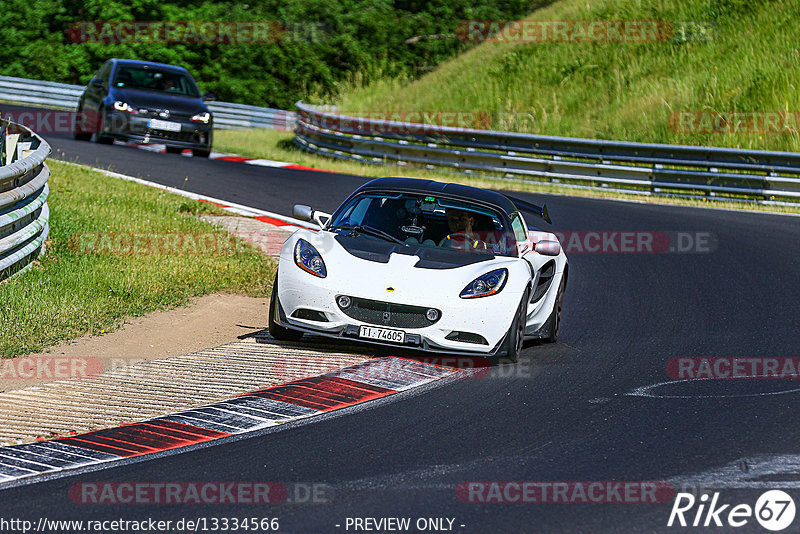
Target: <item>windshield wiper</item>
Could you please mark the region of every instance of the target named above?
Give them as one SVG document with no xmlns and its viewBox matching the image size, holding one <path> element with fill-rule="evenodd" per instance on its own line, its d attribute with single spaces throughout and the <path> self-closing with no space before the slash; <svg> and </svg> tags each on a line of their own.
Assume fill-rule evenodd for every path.
<svg viewBox="0 0 800 534">
<path fill-rule="evenodd" d="M 401 240 L 379 229 L 370 226 L 362 225 L 357 225 L 355 226 L 338 226 L 330 228 L 329 231 L 338 230 L 343 230 L 350 231 L 355 234 L 359 233 L 373 236 L 402 245 L 407 246 L 409 245 Z"/>
</svg>

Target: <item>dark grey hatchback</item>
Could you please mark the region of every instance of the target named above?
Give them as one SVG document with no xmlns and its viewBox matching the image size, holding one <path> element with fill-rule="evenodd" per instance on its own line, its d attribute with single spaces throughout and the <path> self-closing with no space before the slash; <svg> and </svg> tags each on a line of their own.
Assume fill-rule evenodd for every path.
<svg viewBox="0 0 800 534">
<path fill-rule="evenodd" d="M 79 100 L 74 127 L 74 138 L 89 141 L 94 136 L 96 143 L 109 144 L 116 140 L 164 144 L 169 152 L 179 152 L 190 148 L 195 156 L 208 157 L 212 146 L 213 116 L 203 101 L 214 99 L 209 93 L 202 97 L 195 81 L 186 69 L 165 64 L 135 60 L 109 59 L 100 68 L 90 82 Z"/>
</svg>

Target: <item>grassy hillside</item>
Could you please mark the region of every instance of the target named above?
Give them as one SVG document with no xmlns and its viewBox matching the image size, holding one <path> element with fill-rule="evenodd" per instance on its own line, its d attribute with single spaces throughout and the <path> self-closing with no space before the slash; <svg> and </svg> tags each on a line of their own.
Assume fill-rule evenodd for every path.
<svg viewBox="0 0 800 534">
<path fill-rule="evenodd" d="M 800 25 L 800 2 L 785 0 L 754 2 L 743 0 L 598 0 L 590 3 L 583 0 L 561 0 L 532 14 L 528 19 L 546 21 L 631 20 L 666 21 L 691 31 L 674 33 L 669 40 L 653 42 L 487 42 L 464 53 L 417 80 L 393 78 L 344 91 L 338 103 L 345 111 L 380 111 L 437 110 L 482 112 L 483 123 L 475 126 L 546 134 L 666 143 L 800 151 L 799 120 L 794 120 L 800 110 Z M 700 131 L 679 132 L 676 112 L 701 112 L 704 119 L 718 119 L 731 112 L 790 112 L 760 118 L 753 133 L 740 131 L 753 129 L 748 114 L 732 118 L 740 123 L 735 133 L 733 123 L 703 123 L 696 119 L 683 122 L 684 129 Z M 712 28 L 708 33 L 692 33 L 698 26 Z"/>
</svg>

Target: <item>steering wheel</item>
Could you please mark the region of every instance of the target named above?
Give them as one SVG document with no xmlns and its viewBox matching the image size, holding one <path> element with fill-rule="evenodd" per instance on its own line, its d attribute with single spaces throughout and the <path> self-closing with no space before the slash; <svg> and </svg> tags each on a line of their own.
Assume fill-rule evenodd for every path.
<svg viewBox="0 0 800 534">
<path fill-rule="evenodd" d="M 447 235 L 442 242 L 442 246 L 455 249 L 466 250 L 486 250 L 486 243 L 478 239 L 466 232 L 458 232 Z"/>
</svg>

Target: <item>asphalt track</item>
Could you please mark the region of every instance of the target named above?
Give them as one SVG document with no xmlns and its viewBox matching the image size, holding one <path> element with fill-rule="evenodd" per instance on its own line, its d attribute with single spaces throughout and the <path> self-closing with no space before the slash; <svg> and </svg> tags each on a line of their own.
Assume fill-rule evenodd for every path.
<svg viewBox="0 0 800 534">
<path fill-rule="evenodd" d="M 782 487 L 800 504 L 800 472 L 790 460 L 799 456 L 798 380 L 708 380 L 669 384 L 650 390 L 655 396 L 628 395 L 639 388 L 670 381 L 666 362 L 675 357 L 797 357 L 800 344 L 800 283 L 800 218 L 552 196 L 546 198 L 557 231 L 643 231 L 711 233 L 717 241 L 715 251 L 702 253 L 569 253 L 570 276 L 560 343 L 527 347 L 517 367 L 498 367 L 488 376 L 456 381 L 326 416 L 305 424 L 158 458 L 8 489 L 0 492 L 1 518 L 54 519 L 179 519 L 183 517 L 279 517 L 281 532 L 346 532 L 347 517 L 454 518 L 455 532 L 600 532 L 703 531 L 666 526 L 672 504 L 469 503 L 458 500 L 455 488 L 466 481 L 667 481 L 675 487 L 710 472 L 702 481 L 726 503 L 754 503 L 763 490 Z M 330 211 L 365 178 L 336 174 L 266 168 L 73 141 L 65 136 L 48 136 L 57 158 L 103 167 L 175 187 L 289 215 L 293 203 L 302 202 Z M 274 505 L 84 505 L 71 502 L 68 489 L 80 481 L 270 481 L 326 484 L 325 502 Z M 737 532 L 767 532 L 752 519 Z M 800 531 L 800 517 L 785 532 Z M 542 201 L 542 196 L 519 194 L 530 201 Z M 771 466 L 761 473 L 759 461 Z"/>
</svg>

